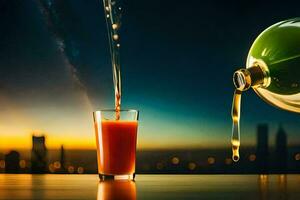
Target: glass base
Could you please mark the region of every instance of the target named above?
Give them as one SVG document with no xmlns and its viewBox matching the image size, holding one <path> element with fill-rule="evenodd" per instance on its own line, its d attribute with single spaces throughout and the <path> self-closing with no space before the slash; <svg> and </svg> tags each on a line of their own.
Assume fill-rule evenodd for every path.
<svg viewBox="0 0 300 200">
<path fill-rule="evenodd" d="M 134 181 L 135 177 L 135 172 L 134 174 L 124 175 L 113 175 L 99 174 L 99 177 L 101 181 L 110 180 L 130 180 Z"/>
</svg>

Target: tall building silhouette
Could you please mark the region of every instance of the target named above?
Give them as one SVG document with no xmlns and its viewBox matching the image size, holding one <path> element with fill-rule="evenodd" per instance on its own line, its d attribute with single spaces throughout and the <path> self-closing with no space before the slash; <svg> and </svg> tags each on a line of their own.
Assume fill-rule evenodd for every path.
<svg viewBox="0 0 300 200">
<path fill-rule="evenodd" d="M 276 157 L 275 158 L 276 164 L 275 168 L 276 172 L 281 173 L 285 172 L 287 168 L 287 156 L 288 152 L 287 147 L 287 135 L 282 126 L 281 124 L 276 135 L 275 148 Z"/>
<path fill-rule="evenodd" d="M 63 145 L 61 145 L 60 156 L 61 170 L 63 174 L 66 170 L 65 169 L 65 153 Z"/>
<path fill-rule="evenodd" d="M 257 144 L 256 155 L 257 169 L 259 173 L 268 173 L 268 161 L 269 157 L 268 142 L 268 125 L 266 124 L 259 124 L 257 127 Z"/>
<path fill-rule="evenodd" d="M 47 167 L 47 150 L 45 144 L 45 136 L 34 136 L 33 134 L 32 139 L 32 143 L 31 162 L 31 167 L 32 173 L 46 173 Z"/>
<path fill-rule="evenodd" d="M 19 164 L 20 158 L 20 154 L 16 151 L 10 151 L 9 153 L 5 155 L 5 172 L 8 173 L 19 173 L 20 168 Z"/>
</svg>

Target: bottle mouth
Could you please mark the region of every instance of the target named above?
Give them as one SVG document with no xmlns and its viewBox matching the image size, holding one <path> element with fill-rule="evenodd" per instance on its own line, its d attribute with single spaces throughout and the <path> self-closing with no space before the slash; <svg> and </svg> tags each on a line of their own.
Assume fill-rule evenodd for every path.
<svg viewBox="0 0 300 200">
<path fill-rule="evenodd" d="M 233 77 L 233 82 L 237 90 L 241 91 L 245 91 L 248 90 L 251 86 L 251 81 L 250 72 L 246 69 L 241 69 L 234 72 Z"/>
<path fill-rule="evenodd" d="M 241 69 L 236 71 L 233 75 L 233 82 L 237 90 L 241 91 L 245 91 L 249 89 L 251 87 L 261 87 L 265 88 L 269 86 L 270 82 L 269 72 L 268 69 L 265 64 L 261 61 L 256 61 L 253 66 L 246 69 Z"/>
</svg>

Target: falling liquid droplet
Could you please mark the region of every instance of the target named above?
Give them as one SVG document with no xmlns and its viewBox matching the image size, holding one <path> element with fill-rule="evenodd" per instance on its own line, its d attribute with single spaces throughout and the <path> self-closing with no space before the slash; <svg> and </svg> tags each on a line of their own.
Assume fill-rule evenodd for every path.
<svg viewBox="0 0 300 200">
<path fill-rule="evenodd" d="M 117 44 L 117 47 L 120 47 L 120 44 Z"/>
<path fill-rule="evenodd" d="M 113 37 L 114 40 L 118 40 L 119 38 L 120 37 L 116 34 L 114 34 Z"/>
<path fill-rule="evenodd" d="M 118 28 L 118 25 L 116 24 L 112 24 L 112 27 L 114 30 Z"/>
<path fill-rule="evenodd" d="M 111 16 L 108 14 L 105 16 L 108 18 Z"/>
<path fill-rule="evenodd" d="M 120 7 L 117 9 L 121 10 L 123 8 Z"/>
<path fill-rule="evenodd" d="M 232 155 L 234 156 L 232 158 L 234 162 L 238 162 L 239 160 L 239 156 Z"/>
<path fill-rule="evenodd" d="M 232 140 L 232 158 L 234 162 L 237 162 L 238 161 L 240 157 L 239 154 L 239 150 L 240 142 L 237 140 Z"/>
<path fill-rule="evenodd" d="M 107 11 L 109 11 L 110 10 L 108 6 L 106 6 L 105 9 Z"/>
</svg>

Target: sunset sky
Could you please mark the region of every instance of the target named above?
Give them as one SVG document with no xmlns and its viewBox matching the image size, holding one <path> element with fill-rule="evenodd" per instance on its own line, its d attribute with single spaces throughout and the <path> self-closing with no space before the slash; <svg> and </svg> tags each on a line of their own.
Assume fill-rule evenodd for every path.
<svg viewBox="0 0 300 200">
<path fill-rule="evenodd" d="M 191 1 L 184 3 L 169 0 L 165 1 L 126 1 L 123 6 L 124 10 L 121 35 L 122 108 L 140 109 L 140 117 L 138 137 L 138 148 L 188 148 L 229 146 L 231 131 L 231 104 L 233 91 L 232 76 L 234 70 L 244 66 L 249 48 L 257 35 L 266 28 L 274 23 L 297 15 L 299 6 L 289 6 L 273 3 L 273 9 L 269 9 L 269 4 L 257 1 L 261 8 L 256 10 L 251 6 L 240 3 L 231 4 L 223 1 Z M 59 1 L 53 8 L 60 20 L 54 21 L 43 14 L 43 8 L 35 1 L 1 0 L 0 6 L 0 149 L 31 148 L 31 137 L 33 133 L 47 135 L 47 148 L 58 148 L 62 143 L 67 148 L 95 148 L 92 111 L 105 108 L 113 108 L 114 104 L 112 75 L 102 2 L 98 0 Z M 242 144 L 255 144 L 257 123 L 266 123 L 270 124 L 270 141 L 272 144 L 280 122 L 288 133 L 290 144 L 300 144 L 300 116 L 270 106 L 249 90 L 242 98 L 241 134 Z M 56 35 L 63 35 L 62 41 L 57 41 Z M 59 49 L 60 45 L 66 46 L 63 54 Z"/>
</svg>

